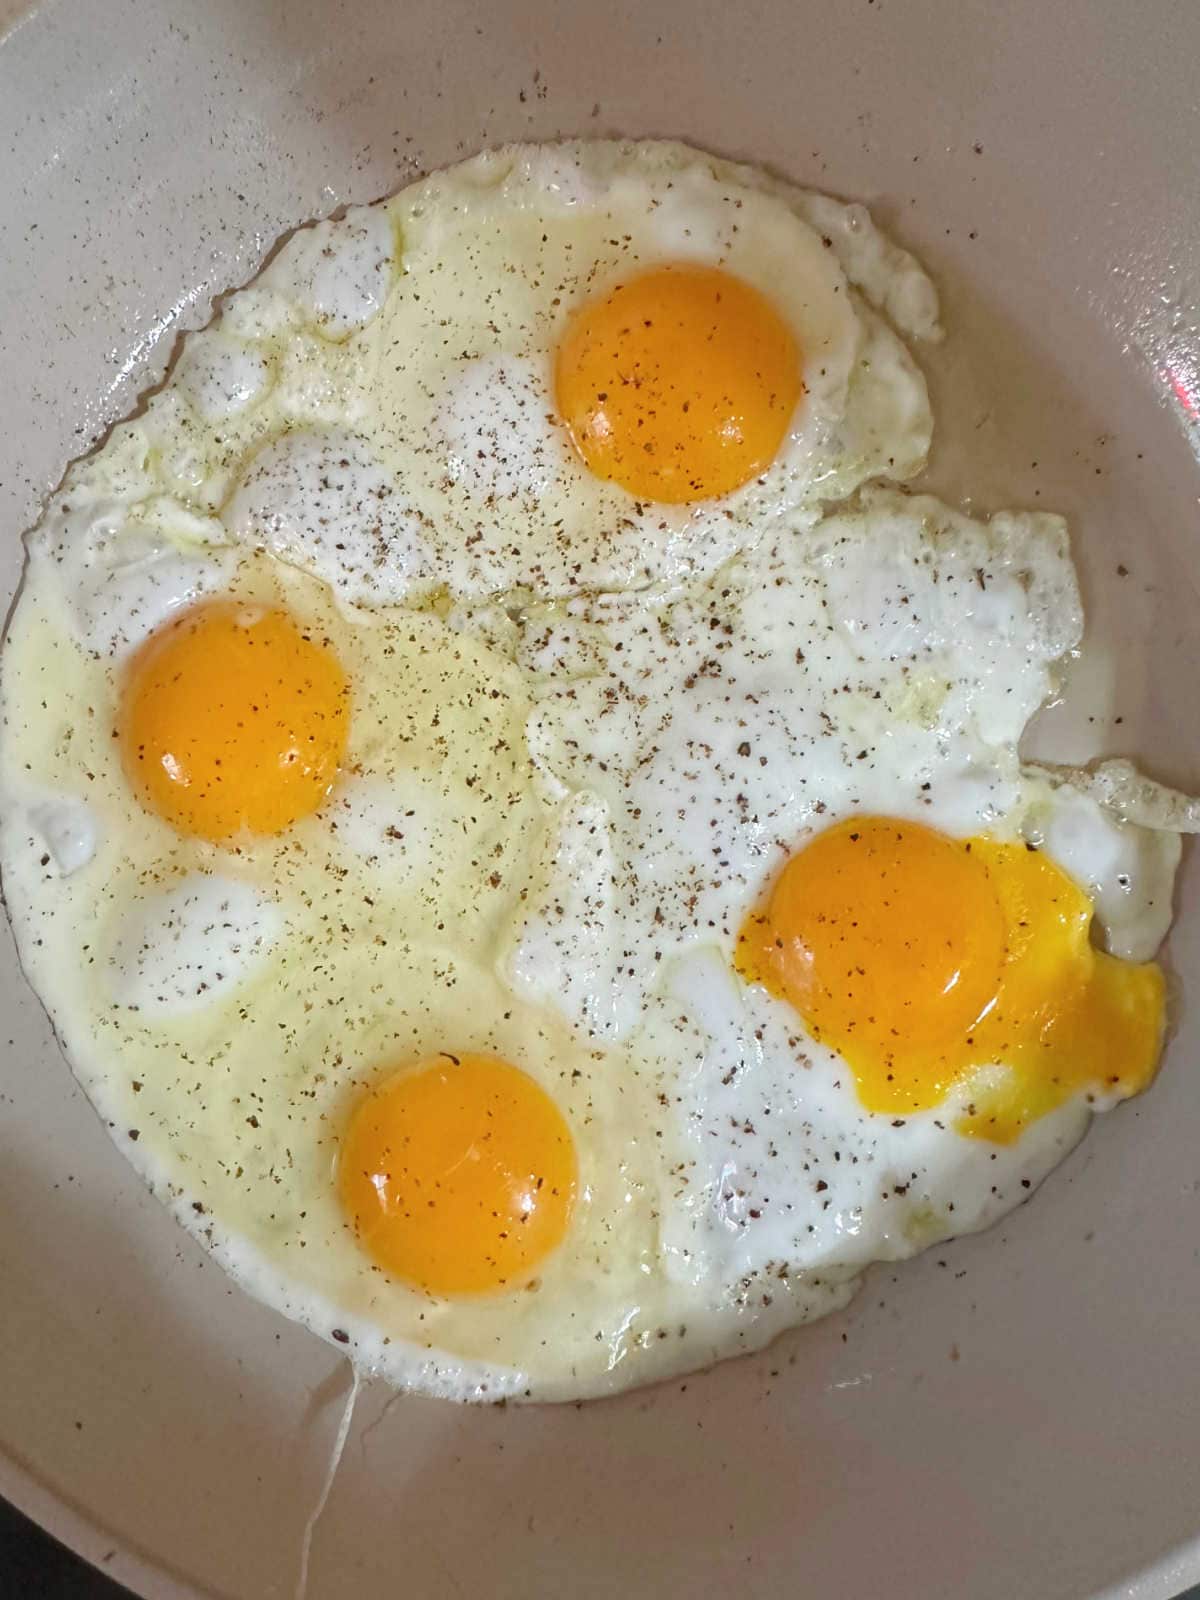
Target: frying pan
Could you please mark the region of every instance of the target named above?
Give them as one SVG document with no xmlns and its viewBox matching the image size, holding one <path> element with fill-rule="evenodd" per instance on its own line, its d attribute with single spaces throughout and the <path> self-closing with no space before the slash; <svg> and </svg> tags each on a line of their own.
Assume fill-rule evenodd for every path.
<svg viewBox="0 0 1200 1600">
<path fill-rule="evenodd" d="M 547 0 L 48 0 L 31 10 L 0 1 L 0 581 L 7 596 L 20 578 L 20 537 L 65 466 L 161 376 L 179 334 L 208 320 L 214 295 L 247 280 L 281 232 L 494 142 L 574 134 L 673 135 L 868 203 L 939 279 L 951 338 L 927 363 L 940 430 L 929 484 L 975 510 L 1040 505 L 1068 514 L 1091 620 L 1064 702 L 1039 720 L 1032 746 L 1061 760 L 1128 753 L 1165 781 L 1200 788 L 1200 696 L 1195 692 L 1200 408 L 1200 10 L 1186 1 L 744 0 L 740 5 L 638 0 L 579 7 Z M 1153 1091 L 1107 1117 L 1035 1199 L 998 1228 L 897 1269 L 877 1268 L 850 1310 L 752 1357 L 658 1388 L 587 1406 L 466 1409 L 362 1384 L 338 1471 L 326 1482 L 350 1384 L 336 1352 L 235 1289 L 142 1190 L 78 1090 L 0 932 L 0 1491 L 142 1595 L 292 1596 L 308 1533 L 310 1597 L 755 1594 L 979 1600 L 1169 1597 L 1200 1576 L 1200 1076 L 1200 915 L 1196 856 L 1186 859 L 1167 959 L 1174 975 L 1173 1036 Z"/>
</svg>

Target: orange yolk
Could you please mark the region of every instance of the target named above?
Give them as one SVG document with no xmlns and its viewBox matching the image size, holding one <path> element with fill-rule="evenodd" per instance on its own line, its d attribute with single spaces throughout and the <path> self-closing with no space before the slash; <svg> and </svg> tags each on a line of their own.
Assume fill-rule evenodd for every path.
<svg viewBox="0 0 1200 1600">
<path fill-rule="evenodd" d="M 1156 1069 L 1164 1026 L 1164 979 L 1157 965 L 1126 963 L 1096 950 L 1089 939 L 1093 908 L 1087 896 L 1046 856 L 1025 846 L 984 838 L 956 841 L 918 824 L 867 816 L 827 828 L 790 859 L 764 908 L 750 917 L 739 936 L 738 969 L 796 1007 L 812 1036 L 840 1053 L 854 1074 L 860 1099 L 873 1112 L 900 1114 L 935 1107 L 960 1084 L 967 1085 L 966 1106 L 956 1125 L 963 1133 L 1010 1143 L 1024 1126 L 1082 1091 L 1123 1098 L 1145 1089 Z"/>
<path fill-rule="evenodd" d="M 390 1274 L 435 1296 L 463 1296 L 523 1287 L 567 1233 L 578 1179 L 571 1131 L 553 1101 L 528 1075 L 501 1060 L 483 1055 L 443 1054 L 392 1075 L 360 1101 L 349 1122 L 339 1154 L 338 1179 L 342 1206 L 362 1247 Z"/>
<path fill-rule="evenodd" d="M 583 308 L 574 317 L 556 351 L 556 404 L 585 463 L 597 477 L 613 480 L 639 499 L 679 504 L 727 494 L 762 472 L 776 456 L 802 392 L 800 352 L 791 330 L 765 296 L 748 283 L 718 268 L 677 264 L 646 270 Z"/>
<path fill-rule="evenodd" d="M 129 666 L 122 690 L 118 730 L 125 774 L 144 805 L 182 833 L 219 843 L 245 830 L 258 835 L 276 835 L 318 808 L 331 789 L 344 752 L 349 724 L 349 685 L 332 650 L 303 632 L 285 612 L 231 599 L 202 603 L 158 630 L 142 645 Z"/>
</svg>

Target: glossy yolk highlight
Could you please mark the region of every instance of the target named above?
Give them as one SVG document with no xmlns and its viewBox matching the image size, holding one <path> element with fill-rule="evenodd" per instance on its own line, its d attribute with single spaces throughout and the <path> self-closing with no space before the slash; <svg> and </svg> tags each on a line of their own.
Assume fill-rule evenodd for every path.
<svg viewBox="0 0 1200 1600">
<path fill-rule="evenodd" d="M 689 502 L 727 494 L 762 472 L 776 456 L 803 390 L 799 347 L 790 329 L 765 296 L 748 283 L 718 268 L 677 264 L 646 270 L 575 314 L 557 350 L 556 404 L 586 465 L 600 478 L 613 480 L 639 499 L 672 503 Z"/>
<path fill-rule="evenodd" d="M 749 918 L 738 941 L 737 968 L 795 1006 L 813 1036 L 837 1051 L 853 1070 L 861 1102 L 872 1111 L 899 1115 L 936 1106 L 959 1084 L 966 1084 L 966 1106 L 955 1126 L 964 1133 L 1010 1143 L 1028 1123 L 1082 1092 L 1122 1099 L 1145 1088 L 1156 1069 L 1163 1031 L 1164 981 L 1157 965 L 1125 963 L 1096 950 L 1090 942 L 1091 902 L 1066 874 L 1039 851 L 989 839 L 956 841 L 918 824 L 866 816 L 822 831 L 789 861 L 763 910 Z"/>
<path fill-rule="evenodd" d="M 391 1075 L 359 1103 L 350 1120 L 339 1155 L 338 1180 L 342 1205 L 360 1243 L 381 1267 L 403 1281 L 439 1297 L 486 1294 L 524 1286 L 563 1239 L 571 1219 L 577 1180 L 575 1149 L 567 1124 L 551 1098 L 524 1072 L 490 1055 L 442 1055 Z"/>
<path fill-rule="evenodd" d="M 345 748 L 349 723 L 349 685 L 332 649 L 303 632 L 284 611 L 230 600 L 201 603 L 154 633 L 133 657 L 122 688 L 118 730 L 125 773 L 143 804 L 185 834 L 220 843 L 245 830 L 258 835 L 275 835 L 317 809 L 332 788 Z"/>
</svg>

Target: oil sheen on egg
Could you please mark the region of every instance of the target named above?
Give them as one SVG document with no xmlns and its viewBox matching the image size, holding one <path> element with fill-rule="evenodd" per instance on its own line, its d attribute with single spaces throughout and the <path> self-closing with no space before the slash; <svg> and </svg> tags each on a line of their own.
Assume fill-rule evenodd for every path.
<svg viewBox="0 0 1200 1600">
<path fill-rule="evenodd" d="M 896 486 L 923 468 L 933 419 L 910 346 L 941 336 L 931 282 L 863 211 L 671 143 L 598 143 L 500 149 L 296 235 L 181 353 L 164 386 L 66 477 L 38 526 L 0 665 L 0 870 L 22 960 L 81 1082 L 131 1163 L 241 1284 L 394 1382 L 461 1399 L 600 1395 L 749 1350 L 850 1300 L 865 1268 L 987 1224 L 1024 1199 L 1101 1110 L 1149 1082 L 1161 1048 L 1164 985 L 1152 958 L 1169 925 L 1173 874 L 1197 807 L 1128 771 L 1027 768 L 1018 743 L 1083 627 L 1065 525 L 1054 516 L 1002 512 L 982 523 Z M 956 932 L 951 953 L 918 935 L 936 917 Z"/>
</svg>

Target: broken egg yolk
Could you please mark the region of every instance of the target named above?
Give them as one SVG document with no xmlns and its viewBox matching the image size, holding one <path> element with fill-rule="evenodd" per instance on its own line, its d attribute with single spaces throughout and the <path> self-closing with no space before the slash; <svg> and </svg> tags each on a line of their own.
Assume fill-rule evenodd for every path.
<svg viewBox="0 0 1200 1600">
<path fill-rule="evenodd" d="M 812 1036 L 840 1054 L 852 1070 L 861 1102 L 871 1111 L 900 1115 L 936 1107 L 956 1090 L 956 1127 L 964 1134 L 1010 1143 L 1031 1122 L 1081 1093 L 1116 1100 L 1142 1091 L 1156 1071 L 1164 1027 L 1164 978 L 1157 965 L 1127 963 L 1097 950 L 1091 942 L 1092 905 L 1086 894 L 1048 857 L 1026 845 L 982 837 L 960 841 L 913 822 L 866 816 L 838 823 L 813 837 L 786 864 L 764 907 L 750 916 L 741 932 L 735 961 L 740 972 L 794 1006 Z"/>
</svg>

